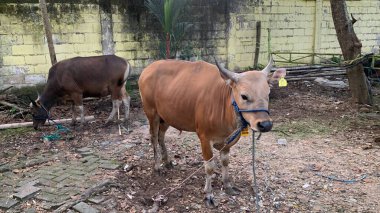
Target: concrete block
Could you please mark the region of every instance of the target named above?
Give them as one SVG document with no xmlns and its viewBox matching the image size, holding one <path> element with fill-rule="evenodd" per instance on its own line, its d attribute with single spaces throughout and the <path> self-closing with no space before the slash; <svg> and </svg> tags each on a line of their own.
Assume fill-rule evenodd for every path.
<svg viewBox="0 0 380 213">
<path fill-rule="evenodd" d="M 74 52 L 74 45 L 72 44 L 62 44 L 60 45 L 55 45 L 55 51 L 57 54 L 60 53 L 70 53 Z"/>
<path fill-rule="evenodd" d="M 78 24 L 74 26 L 75 31 L 81 33 L 92 33 L 97 32 L 92 28 L 94 28 L 93 25 L 95 24 L 84 23 L 80 23 L 82 24 Z"/>
<path fill-rule="evenodd" d="M 5 209 L 6 210 L 11 208 L 16 205 L 19 201 L 16 200 L 11 198 L 1 198 L 0 201 L 0 207 L 1 209 Z"/>
<path fill-rule="evenodd" d="M 83 202 L 81 202 L 77 204 L 72 208 L 81 213 L 99 213 L 100 211 L 89 205 Z"/>
<path fill-rule="evenodd" d="M 16 45 L 12 46 L 12 54 L 15 55 L 21 55 L 34 54 L 34 49 L 33 45 Z"/>
<path fill-rule="evenodd" d="M 101 42 L 101 34 L 99 33 L 87 33 L 89 34 L 85 34 L 84 39 L 86 43 L 91 44 L 100 44 Z"/>
<path fill-rule="evenodd" d="M 25 75 L 23 74 L 18 75 L 6 76 L 2 77 L 5 83 L 13 85 L 23 84 L 24 83 Z"/>
<path fill-rule="evenodd" d="M 48 73 L 49 70 L 51 66 L 50 64 L 39 64 L 35 66 L 34 67 L 34 73 Z"/>
<path fill-rule="evenodd" d="M 72 53 L 64 53 L 56 54 L 57 60 L 60 61 L 62 60 L 71 58 L 79 56 L 77 55 L 79 54 L 75 54 L 74 52 Z M 50 58 L 49 59 L 50 61 Z"/>
<path fill-rule="evenodd" d="M 46 83 L 46 80 L 45 75 L 41 74 L 35 74 L 31 75 L 26 75 L 25 78 L 25 83 L 28 84 L 33 84 Z"/>
<path fill-rule="evenodd" d="M 99 167 L 105 169 L 109 170 L 113 170 L 117 169 L 120 165 L 120 164 L 109 163 L 106 163 L 99 165 Z"/>
<path fill-rule="evenodd" d="M 44 42 L 44 38 L 38 37 L 33 35 L 27 34 L 26 35 L 22 35 L 23 39 L 23 44 L 27 45 L 32 44 L 43 44 Z"/>
<path fill-rule="evenodd" d="M 92 55 L 94 55 L 96 51 L 101 51 L 102 49 L 100 44 L 94 44 L 86 43 L 84 44 L 74 44 L 74 49 L 76 53 L 89 52 L 93 52 Z"/>
<path fill-rule="evenodd" d="M 0 68 L 0 75 L 4 76 L 17 75 L 22 75 L 28 73 L 29 69 L 29 67 L 23 66 L 8 66 Z"/>
<path fill-rule="evenodd" d="M 107 198 L 103 196 L 97 196 L 90 198 L 87 200 L 93 203 L 98 204 L 102 202 Z"/>
<path fill-rule="evenodd" d="M 73 34 L 67 34 L 66 33 L 65 38 L 64 40 L 68 43 L 84 43 L 85 41 L 84 37 L 86 36 L 82 33 L 75 33 Z"/>
<path fill-rule="evenodd" d="M 32 196 L 36 193 L 41 190 L 40 188 L 32 186 L 33 185 L 26 185 L 26 186 L 19 189 L 18 193 L 14 194 L 13 197 L 17 198 L 22 200 Z"/>
<path fill-rule="evenodd" d="M 26 54 L 25 59 L 26 64 L 33 64 L 31 65 L 40 64 L 46 64 L 47 62 L 45 55 L 27 55 Z"/>
<path fill-rule="evenodd" d="M 136 51 L 124 51 L 122 52 L 118 52 L 117 55 L 124 58 L 128 60 L 133 59 L 135 59 L 137 54 Z"/>
<path fill-rule="evenodd" d="M 125 29 L 125 24 L 121 22 L 119 23 L 114 23 L 113 26 L 113 32 L 116 33 L 124 33 Z"/>
<path fill-rule="evenodd" d="M 3 59 L 3 65 L 14 65 L 12 66 L 19 65 L 25 65 L 25 57 L 23 56 L 4 56 Z"/>
</svg>

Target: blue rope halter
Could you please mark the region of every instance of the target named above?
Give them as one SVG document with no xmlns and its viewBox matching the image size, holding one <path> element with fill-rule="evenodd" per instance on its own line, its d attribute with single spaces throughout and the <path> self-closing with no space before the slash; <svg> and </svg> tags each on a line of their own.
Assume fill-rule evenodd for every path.
<svg viewBox="0 0 380 213">
<path fill-rule="evenodd" d="M 232 104 L 236 113 L 239 114 L 239 118 L 242 124 L 238 131 L 236 131 L 232 134 L 234 135 L 229 136 L 229 138 L 226 143 L 229 144 L 236 139 L 243 129 L 247 127 L 249 124 L 244 118 L 242 115 L 242 112 L 265 112 L 269 114 L 270 114 L 268 110 L 266 109 L 239 109 L 239 108 L 236 102 L 232 96 Z"/>
</svg>

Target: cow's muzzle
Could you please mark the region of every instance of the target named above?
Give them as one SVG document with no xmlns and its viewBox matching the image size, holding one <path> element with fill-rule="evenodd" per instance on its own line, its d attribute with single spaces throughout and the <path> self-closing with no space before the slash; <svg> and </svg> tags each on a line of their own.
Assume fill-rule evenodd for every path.
<svg viewBox="0 0 380 213">
<path fill-rule="evenodd" d="M 257 125 L 258 130 L 261 132 L 268 132 L 272 129 L 273 125 L 273 122 L 271 121 L 261 121 L 263 122 L 258 122 Z"/>
</svg>

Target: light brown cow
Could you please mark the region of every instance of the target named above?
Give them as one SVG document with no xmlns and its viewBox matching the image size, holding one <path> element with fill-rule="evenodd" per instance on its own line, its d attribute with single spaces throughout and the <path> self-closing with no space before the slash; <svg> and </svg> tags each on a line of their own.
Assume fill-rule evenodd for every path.
<svg viewBox="0 0 380 213">
<path fill-rule="evenodd" d="M 162 161 L 166 167 L 171 165 L 164 142 L 165 133 L 169 126 L 185 131 L 196 132 L 200 140 L 203 157 L 205 164 L 206 178 L 205 189 L 207 206 L 214 206 L 211 182 L 215 165 L 213 161 L 209 161 L 213 156 L 212 146 L 220 151 L 220 156 L 222 164 L 222 177 L 224 188 L 228 194 L 238 194 L 239 190 L 231 185 L 228 174 L 229 150 L 239 139 L 240 134 L 227 145 L 225 140 L 241 126 L 240 119 L 245 120 L 253 130 L 263 132 L 270 131 L 272 127 L 272 121 L 267 111 L 270 91 L 270 87 L 268 82 L 272 82 L 286 75 L 286 69 L 277 69 L 269 79 L 268 75 L 272 66 L 272 59 L 264 71 L 250 71 L 239 74 L 229 71 L 218 64 L 216 66 L 202 61 L 192 62 L 172 60 L 162 60 L 153 63 L 143 70 L 138 82 L 144 110 L 150 124 L 151 141 L 153 146 L 155 162 L 154 167 L 155 171 L 160 171 L 160 159 L 158 153 L 158 143 L 161 148 Z M 236 101 L 238 107 L 243 110 L 252 110 L 256 112 L 242 112 L 242 119 L 240 113 L 235 111 L 231 100 Z"/>
</svg>

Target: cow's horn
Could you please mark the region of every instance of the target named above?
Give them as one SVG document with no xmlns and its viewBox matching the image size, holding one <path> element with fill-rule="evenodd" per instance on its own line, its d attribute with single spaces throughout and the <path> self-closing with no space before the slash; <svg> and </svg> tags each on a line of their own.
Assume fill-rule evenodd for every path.
<svg viewBox="0 0 380 213">
<path fill-rule="evenodd" d="M 227 69 L 221 66 L 218 61 L 217 61 L 215 57 L 214 58 L 216 65 L 221 73 L 222 73 L 222 75 L 231 80 L 235 82 L 238 80 L 238 74 L 235 73 L 230 71 Z"/>
<path fill-rule="evenodd" d="M 273 66 L 273 59 L 271 54 L 270 57 L 268 64 L 262 71 L 263 72 L 267 75 L 270 73 Z"/>
<path fill-rule="evenodd" d="M 34 106 L 37 106 L 37 103 L 29 96 L 27 96 L 31 102 Z"/>
</svg>

